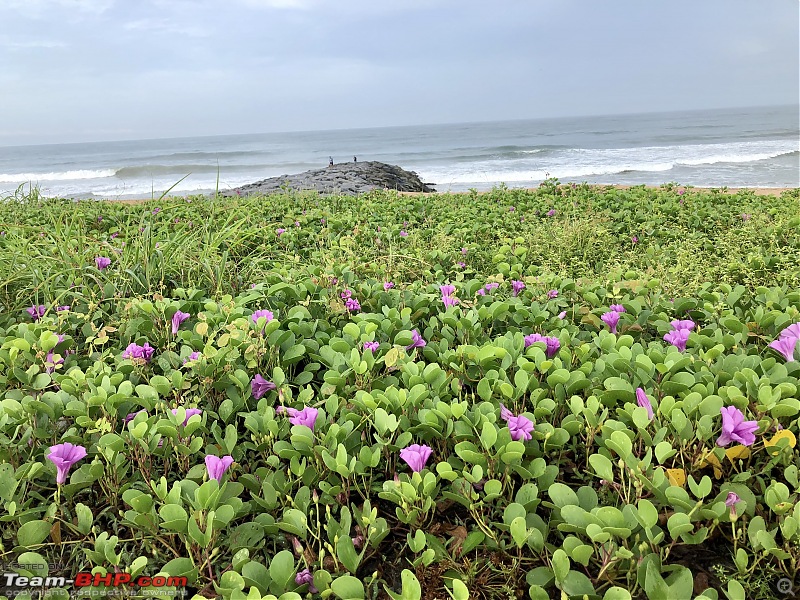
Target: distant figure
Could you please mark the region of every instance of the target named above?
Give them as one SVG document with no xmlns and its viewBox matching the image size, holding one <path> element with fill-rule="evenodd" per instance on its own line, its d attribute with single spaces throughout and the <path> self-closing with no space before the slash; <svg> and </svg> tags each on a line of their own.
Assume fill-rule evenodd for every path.
<svg viewBox="0 0 800 600">
<path fill-rule="evenodd" d="M 355 155 L 353 158 L 353 162 L 355 163 L 357 162 L 357 158 Z"/>
<path fill-rule="evenodd" d="M 333 157 L 329 157 L 329 167 L 333 167 L 334 166 L 334 162 L 332 158 Z"/>
</svg>

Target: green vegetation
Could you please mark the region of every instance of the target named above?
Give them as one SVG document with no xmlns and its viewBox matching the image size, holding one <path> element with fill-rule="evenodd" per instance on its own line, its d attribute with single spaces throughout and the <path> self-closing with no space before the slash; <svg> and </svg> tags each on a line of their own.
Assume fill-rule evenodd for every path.
<svg viewBox="0 0 800 600">
<path fill-rule="evenodd" d="M 486 194 L 411 196 L 377 193 L 355 198 L 288 194 L 266 198 L 164 198 L 139 204 L 73 202 L 20 193 L 0 203 L 0 563 L 48 564 L 15 570 L 27 576 L 99 572 L 187 577 L 190 595 L 226 598 L 456 598 L 748 599 L 780 597 L 800 567 L 800 450 L 796 443 L 800 405 L 800 348 L 778 351 L 768 346 L 776 339 L 789 346 L 800 321 L 800 189 L 772 197 L 678 188 L 606 190 L 546 182 L 536 192 L 498 189 Z M 408 459 L 413 445 L 432 452 Z"/>
</svg>

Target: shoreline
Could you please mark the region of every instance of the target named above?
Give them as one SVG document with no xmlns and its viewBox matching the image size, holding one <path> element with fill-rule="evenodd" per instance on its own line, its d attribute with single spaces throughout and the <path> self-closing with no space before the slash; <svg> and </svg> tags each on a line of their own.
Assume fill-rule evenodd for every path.
<svg viewBox="0 0 800 600">
<path fill-rule="evenodd" d="M 779 197 L 785 192 L 800 189 L 800 187 L 780 187 L 772 188 L 744 186 L 740 187 L 723 189 L 719 187 L 702 187 L 675 185 L 675 189 L 683 189 L 687 193 L 697 192 L 706 193 L 716 189 L 723 193 L 733 195 L 742 192 L 752 192 L 758 196 L 770 196 Z M 111 203 L 131 204 L 135 205 L 158 201 L 158 198 L 129 198 L 123 199 L 103 198 L 84 198 L 75 200 Z M 625 190 L 642 187 L 653 190 L 660 190 L 666 184 L 660 185 L 594 184 L 589 184 L 589 187 L 601 191 L 612 189 L 619 190 Z M 451 191 L 443 192 L 437 191 L 435 192 L 398 192 L 398 195 L 405 196 L 432 195 L 470 195 L 471 191 Z M 540 188 L 534 187 L 516 188 L 508 187 L 508 191 L 536 191 Z M 190 196 L 167 196 L 161 200 L 177 198 L 185 198 Z M 481 195 L 490 193 L 494 190 L 484 190 L 476 192 Z M 570 184 L 559 184 L 562 186 Z"/>
</svg>

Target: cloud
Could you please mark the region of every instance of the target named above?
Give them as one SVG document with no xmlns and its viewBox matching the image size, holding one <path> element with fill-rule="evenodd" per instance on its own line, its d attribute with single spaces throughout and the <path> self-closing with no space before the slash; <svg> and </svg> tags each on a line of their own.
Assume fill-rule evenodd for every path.
<svg viewBox="0 0 800 600">
<path fill-rule="evenodd" d="M 142 31 L 157 34 L 184 35 L 190 37 L 207 37 L 211 34 L 206 28 L 171 22 L 166 19 L 145 18 L 125 23 L 122 28 L 128 31 Z"/>
<path fill-rule="evenodd" d="M 68 46 L 65 42 L 58 40 L 52 40 L 42 39 L 38 40 L 34 39 L 22 40 L 17 40 L 10 38 L 7 36 L 0 36 L 0 48 L 5 48 L 13 50 L 28 49 L 34 49 L 39 48 L 43 49 L 62 48 Z"/>
<path fill-rule="evenodd" d="M 52 10 L 66 10 L 73 13 L 78 13 L 99 15 L 109 10 L 114 4 L 116 0 L 4 0 L 0 5 L 0 9 L 4 9 L 18 12 L 27 17 L 34 18 L 52 17 Z"/>
<path fill-rule="evenodd" d="M 262 9 L 283 9 L 308 10 L 319 3 L 315 0 L 237 0 L 243 5 L 251 8 Z"/>
</svg>

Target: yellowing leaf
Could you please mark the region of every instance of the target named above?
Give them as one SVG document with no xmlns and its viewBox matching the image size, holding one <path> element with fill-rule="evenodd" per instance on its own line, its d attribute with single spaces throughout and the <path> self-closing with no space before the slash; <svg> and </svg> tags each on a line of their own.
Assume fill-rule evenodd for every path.
<svg viewBox="0 0 800 600">
<path fill-rule="evenodd" d="M 749 458 L 751 454 L 750 448 L 746 446 L 741 445 L 737 445 L 726 449 L 725 453 L 727 457 L 732 463 L 737 460 Z"/>
<path fill-rule="evenodd" d="M 686 475 L 684 469 L 676 469 L 666 469 L 667 477 L 671 485 L 680 487 L 684 487 L 686 483 Z"/>
<path fill-rule="evenodd" d="M 398 348 L 391 348 L 387 353 L 384 358 L 384 363 L 387 368 L 394 366 L 399 358 L 400 352 Z"/>
<path fill-rule="evenodd" d="M 782 438 L 788 440 L 788 447 L 793 448 L 797 445 L 797 440 L 794 433 L 787 429 L 784 429 L 777 432 L 771 439 L 764 442 L 765 446 L 771 454 L 776 454 L 780 451 L 776 448 L 772 448 L 775 447 Z"/>
<path fill-rule="evenodd" d="M 713 452 L 706 449 L 700 463 L 700 469 L 709 466 L 713 466 L 714 477 L 717 479 L 721 478 L 722 474 L 722 466 L 719 460 Z"/>
<path fill-rule="evenodd" d="M 203 336 L 207 335 L 208 329 L 208 324 L 204 322 L 198 322 L 195 327 L 195 331 L 198 335 Z"/>
</svg>

